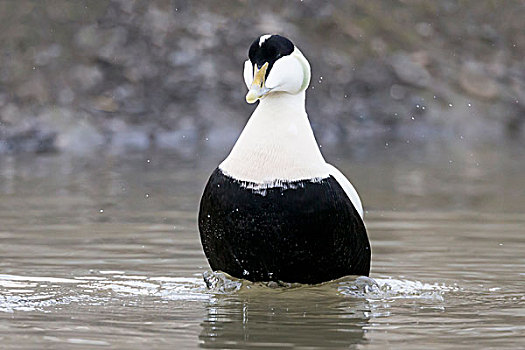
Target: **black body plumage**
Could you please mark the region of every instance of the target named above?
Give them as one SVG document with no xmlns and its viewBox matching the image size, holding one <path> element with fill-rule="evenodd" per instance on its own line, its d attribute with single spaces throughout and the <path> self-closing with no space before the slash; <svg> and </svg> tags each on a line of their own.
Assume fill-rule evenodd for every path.
<svg viewBox="0 0 525 350">
<path fill-rule="evenodd" d="M 363 221 L 340 185 L 333 177 L 315 181 L 307 180 L 292 182 L 284 186 L 269 188 L 260 193 L 249 188 L 241 182 L 225 175 L 218 167 L 210 177 L 200 203 L 199 222 L 200 235 L 205 254 L 212 269 L 223 271 L 235 277 L 256 281 L 281 281 L 314 284 L 338 278 L 347 275 L 363 275 L 368 276 L 370 268 L 370 246 Z"/>
</svg>

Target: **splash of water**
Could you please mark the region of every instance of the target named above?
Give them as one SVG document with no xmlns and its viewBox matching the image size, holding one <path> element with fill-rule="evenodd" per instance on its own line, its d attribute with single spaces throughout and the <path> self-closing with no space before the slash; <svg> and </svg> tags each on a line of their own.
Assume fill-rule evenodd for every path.
<svg viewBox="0 0 525 350">
<path fill-rule="evenodd" d="M 295 283 L 277 282 L 273 281 L 265 282 L 252 282 L 232 277 L 222 272 L 216 272 L 206 271 L 203 275 L 207 288 L 211 293 L 226 294 L 241 292 L 251 289 L 290 290 L 297 288 L 303 289 L 308 288 L 313 290 L 326 289 L 335 289 L 337 294 L 342 296 L 373 300 L 396 299 L 420 299 L 438 301 L 444 301 L 444 294 L 448 292 L 458 291 L 459 287 L 445 285 L 436 283 L 432 284 L 414 280 L 387 278 L 373 278 L 362 276 L 347 276 L 337 280 L 331 281 L 316 285 L 307 285 Z"/>
</svg>

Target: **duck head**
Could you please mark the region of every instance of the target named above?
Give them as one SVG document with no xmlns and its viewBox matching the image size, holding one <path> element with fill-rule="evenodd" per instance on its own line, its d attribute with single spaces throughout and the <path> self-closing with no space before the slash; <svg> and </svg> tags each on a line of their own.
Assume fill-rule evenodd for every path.
<svg viewBox="0 0 525 350">
<path fill-rule="evenodd" d="M 297 47 L 288 39 L 279 35 L 264 35 L 254 41 L 250 47 L 248 54 L 249 59 L 244 63 L 244 80 L 249 90 L 246 96 L 246 101 L 251 104 L 268 95 L 279 92 L 293 94 L 297 94 L 303 91 L 308 87 L 311 75 L 310 68 L 310 64 Z"/>
</svg>

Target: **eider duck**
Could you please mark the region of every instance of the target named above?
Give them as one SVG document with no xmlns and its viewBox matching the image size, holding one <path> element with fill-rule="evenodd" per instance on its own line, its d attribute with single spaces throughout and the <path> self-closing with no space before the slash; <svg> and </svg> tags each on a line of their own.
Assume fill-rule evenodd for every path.
<svg viewBox="0 0 525 350">
<path fill-rule="evenodd" d="M 276 281 L 315 284 L 350 275 L 369 275 L 371 250 L 364 222 L 362 205 L 356 190 L 342 173 L 324 160 L 312 131 L 305 108 L 305 93 L 311 78 L 310 65 L 299 49 L 288 39 L 279 35 L 263 35 L 250 46 L 247 60 L 244 65 L 244 80 L 249 90 L 245 98 L 248 103 L 259 103 L 227 158 L 213 172 L 202 195 L 198 221 L 203 250 L 212 269 L 223 271 L 234 277 L 255 281 Z"/>
</svg>

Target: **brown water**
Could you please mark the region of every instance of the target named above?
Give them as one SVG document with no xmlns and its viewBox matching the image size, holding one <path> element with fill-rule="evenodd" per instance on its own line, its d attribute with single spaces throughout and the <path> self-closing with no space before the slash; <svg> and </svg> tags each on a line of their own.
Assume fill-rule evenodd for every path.
<svg viewBox="0 0 525 350">
<path fill-rule="evenodd" d="M 107 155 L 85 159 L 64 156 L 0 156 L 0 344 L 2 349 L 118 349 L 263 348 L 455 349 L 460 348 L 519 348 L 525 345 L 525 165 L 523 153 L 512 148 L 480 150 L 421 149 L 407 153 L 407 149 L 386 147 L 375 156 L 329 151 L 324 153 L 352 179 L 365 204 L 367 225 L 373 250 L 372 280 L 348 278 L 318 286 L 273 287 L 232 280 L 220 275 L 210 277 L 220 283 L 209 291 L 201 275 L 209 270 L 200 246 L 196 223 L 198 200 L 207 177 L 226 151 L 219 147 L 216 154 L 204 157 L 202 149 L 192 150 L 191 155 L 147 153 L 127 156 Z"/>
</svg>

